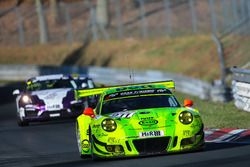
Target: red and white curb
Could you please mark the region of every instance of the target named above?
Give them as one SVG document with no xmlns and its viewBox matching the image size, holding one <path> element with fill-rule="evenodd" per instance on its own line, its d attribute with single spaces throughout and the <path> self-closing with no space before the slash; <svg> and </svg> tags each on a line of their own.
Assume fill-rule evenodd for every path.
<svg viewBox="0 0 250 167">
<path fill-rule="evenodd" d="M 241 129 L 229 128 L 225 128 L 223 129 L 205 129 L 205 141 L 208 142 L 213 142 L 217 143 L 224 142 L 235 142 L 246 143 L 250 143 L 250 129 Z"/>
</svg>

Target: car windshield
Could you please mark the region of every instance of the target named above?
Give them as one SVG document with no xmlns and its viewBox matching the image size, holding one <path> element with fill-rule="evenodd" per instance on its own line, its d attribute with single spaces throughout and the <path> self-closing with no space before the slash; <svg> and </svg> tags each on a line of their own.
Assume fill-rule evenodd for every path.
<svg viewBox="0 0 250 167">
<path fill-rule="evenodd" d="M 77 86 L 77 88 L 94 88 L 94 84 L 92 80 L 90 79 L 74 79 L 75 82 Z"/>
<path fill-rule="evenodd" d="M 76 85 L 73 80 L 65 79 L 59 79 L 55 80 L 51 80 L 41 81 L 34 82 L 28 85 L 27 86 L 27 91 L 32 91 L 45 90 L 49 89 L 66 88 L 75 88 L 76 86 Z"/>
<path fill-rule="evenodd" d="M 130 110 L 134 110 L 150 108 L 155 108 L 174 107 L 180 107 L 180 105 L 174 96 L 170 94 L 158 94 L 160 95 L 153 94 L 155 95 L 139 96 L 133 97 L 129 97 L 105 100 L 102 106 L 102 114 L 106 114 L 111 113 L 125 111 Z"/>
</svg>

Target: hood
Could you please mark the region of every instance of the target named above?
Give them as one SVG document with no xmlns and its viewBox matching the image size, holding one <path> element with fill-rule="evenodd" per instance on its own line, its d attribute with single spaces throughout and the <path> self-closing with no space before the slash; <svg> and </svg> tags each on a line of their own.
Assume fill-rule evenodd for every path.
<svg viewBox="0 0 250 167">
<path fill-rule="evenodd" d="M 45 105 L 45 109 L 48 110 L 58 110 L 63 108 L 63 98 L 65 98 L 70 90 L 73 90 L 70 88 L 62 88 L 60 89 L 53 89 L 37 91 L 33 91 L 31 94 L 32 96 L 36 96 L 41 100 L 43 101 Z"/>
<path fill-rule="evenodd" d="M 177 112 L 181 108 L 155 108 L 153 109 L 143 109 L 131 111 L 128 111 L 113 113 L 108 116 L 116 120 L 125 128 L 133 130 L 138 129 L 149 129 L 163 127 L 174 125 Z"/>
</svg>

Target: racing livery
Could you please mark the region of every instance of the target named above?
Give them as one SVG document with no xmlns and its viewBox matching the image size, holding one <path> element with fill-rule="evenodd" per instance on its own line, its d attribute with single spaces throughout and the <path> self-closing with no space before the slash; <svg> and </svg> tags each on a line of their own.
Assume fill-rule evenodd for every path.
<svg viewBox="0 0 250 167">
<path fill-rule="evenodd" d="M 203 149 L 204 143 L 204 138 L 203 123 L 199 111 L 191 107 L 193 104 L 191 100 L 184 100 L 184 107 L 182 107 L 169 89 L 174 89 L 174 81 L 157 82 L 137 84 L 122 86 L 81 90 L 77 90 L 76 94 L 78 98 L 95 94 L 100 94 L 96 109 L 88 108 L 84 110 L 83 114 L 78 117 L 76 123 L 76 135 L 80 156 L 84 157 L 91 154 L 92 159 L 120 157 L 147 155 L 197 150 Z"/>
<path fill-rule="evenodd" d="M 70 76 L 65 75 L 61 74 L 56 74 L 54 75 L 49 75 L 39 76 L 28 79 L 25 85 L 23 93 L 18 90 L 13 91 L 13 95 L 16 95 L 17 117 L 17 121 L 19 126 L 25 126 L 29 124 L 29 122 L 47 120 L 59 118 L 76 117 L 80 115 L 85 103 L 86 103 L 86 98 L 75 100 L 74 90 L 78 88 L 93 88 L 94 86 L 93 81 L 88 78 L 76 78 L 74 79 Z M 77 83 L 82 83 L 78 87 Z"/>
</svg>

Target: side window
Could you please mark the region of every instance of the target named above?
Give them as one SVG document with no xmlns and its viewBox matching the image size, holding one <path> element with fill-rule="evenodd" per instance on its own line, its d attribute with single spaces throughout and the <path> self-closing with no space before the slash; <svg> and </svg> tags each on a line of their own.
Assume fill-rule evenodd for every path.
<svg viewBox="0 0 250 167">
<path fill-rule="evenodd" d="M 100 107 L 101 105 L 99 100 L 96 107 L 96 114 L 99 115 L 100 113 Z"/>
<path fill-rule="evenodd" d="M 88 88 L 94 88 L 95 87 L 93 81 L 89 79 L 88 78 L 87 84 L 88 82 Z"/>
</svg>

